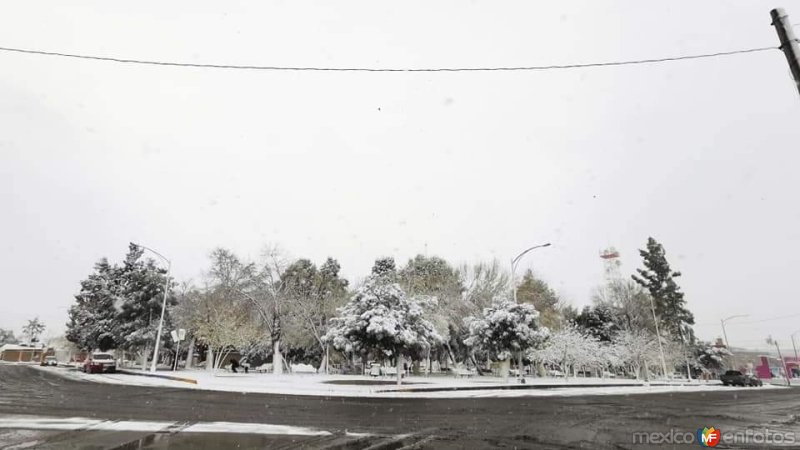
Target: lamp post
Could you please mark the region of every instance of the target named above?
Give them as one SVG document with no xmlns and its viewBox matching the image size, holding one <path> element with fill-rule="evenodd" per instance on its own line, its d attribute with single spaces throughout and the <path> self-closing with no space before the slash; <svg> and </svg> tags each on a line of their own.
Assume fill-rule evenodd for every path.
<svg viewBox="0 0 800 450">
<path fill-rule="evenodd" d="M 537 245 L 524 250 L 521 253 L 511 260 L 511 286 L 513 295 L 513 299 L 516 304 L 517 302 L 517 296 L 515 282 L 515 272 L 517 264 L 522 257 L 531 251 L 540 248 L 548 247 L 552 243 L 544 243 L 546 244 Z"/>
<path fill-rule="evenodd" d="M 654 320 L 655 329 L 657 337 L 657 341 L 659 349 L 660 357 L 662 368 L 663 375 L 666 380 L 667 376 L 667 369 L 663 347 L 661 340 L 660 330 L 658 324 L 659 321 L 655 309 L 654 300 L 651 294 L 649 297 L 650 298 L 651 308 Z M 648 370 L 646 367 L 646 371 Z"/>
<path fill-rule="evenodd" d="M 527 248 L 511 260 L 511 286 L 514 303 L 518 303 L 517 298 L 517 291 L 515 283 L 515 272 L 517 264 L 523 256 L 535 249 L 549 247 L 552 243 L 547 243 L 538 245 Z M 522 350 L 520 349 L 518 356 L 518 375 L 520 382 L 524 383 L 523 372 L 523 359 Z"/>
<path fill-rule="evenodd" d="M 766 340 L 767 344 L 774 344 L 778 353 L 778 357 L 782 365 L 784 373 L 788 386 L 791 386 L 791 382 L 789 376 L 785 360 L 782 356 L 779 345 L 778 341 L 775 340 L 774 341 L 770 335 Z"/>
<path fill-rule="evenodd" d="M 795 363 L 799 368 L 800 366 L 800 362 L 798 359 L 798 354 L 796 345 L 795 340 L 795 334 L 800 333 L 800 329 L 791 334 L 791 339 L 792 341 L 795 358 Z"/>
<path fill-rule="evenodd" d="M 748 315 L 744 314 L 746 315 L 736 315 L 723 319 L 720 320 L 723 333 L 723 336 L 725 340 L 725 344 L 729 351 L 730 351 L 730 346 L 728 340 L 727 333 L 726 335 L 725 323 L 730 320 L 735 318 L 739 318 L 748 317 Z"/>
<path fill-rule="evenodd" d="M 162 307 L 153 355 L 150 371 L 152 372 L 156 372 L 157 359 L 160 343 L 166 306 L 166 302 L 169 288 L 169 279 L 171 268 L 171 261 L 161 254 L 154 250 L 145 246 L 131 242 L 131 245 L 147 250 L 164 260 L 167 264 L 167 271 L 165 279 L 164 294 L 162 303 Z"/>
</svg>

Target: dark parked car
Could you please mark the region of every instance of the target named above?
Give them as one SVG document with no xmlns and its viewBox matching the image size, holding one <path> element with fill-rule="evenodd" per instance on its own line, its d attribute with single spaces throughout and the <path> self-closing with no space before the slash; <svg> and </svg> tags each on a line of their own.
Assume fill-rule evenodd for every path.
<svg viewBox="0 0 800 450">
<path fill-rule="evenodd" d="M 759 379 L 751 375 L 742 373 L 742 372 L 734 370 L 730 370 L 720 377 L 720 379 L 725 386 L 762 386 L 763 382 Z"/>
<path fill-rule="evenodd" d="M 99 353 L 94 353 L 85 360 L 81 369 L 87 373 L 103 373 L 105 372 L 112 373 L 116 371 L 116 362 L 112 354 L 108 353 Z"/>
</svg>

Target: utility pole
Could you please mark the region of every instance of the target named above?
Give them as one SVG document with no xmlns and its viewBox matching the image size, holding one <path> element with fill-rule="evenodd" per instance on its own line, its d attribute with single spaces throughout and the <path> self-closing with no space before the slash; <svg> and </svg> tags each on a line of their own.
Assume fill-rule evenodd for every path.
<svg viewBox="0 0 800 450">
<path fill-rule="evenodd" d="M 653 315 L 655 328 L 657 337 L 657 341 L 659 349 L 663 375 L 666 380 L 667 376 L 667 368 L 665 360 L 664 352 L 663 347 L 661 341 L 661 337 L 658 324 L 659 321 L 655 311 L 654 300 L 651 295 L 650 298 L 651 308 Z"/>
<path fill-rule="evenodd" d="M 791 386 L 791 383 L 787 369 L 786 363 L 782 356 L 780 349 L 779 344 L 776 340 L 773 340 L 770 335 L 767 340 L 767 344 L 775 344 L 776 348 L 784 373 L 788 386 Z"/>
<path fill-rule="evenodd" d="M 800 93 L 800 42 L 794 34 L 792 26 L 789 20 L 788 15 L 782 7 L 771 10 L 772 24 L 775 28 L 779 38 L 780 44 L 780 48 L 784 53 L 799 93 Z"/>
</svg>

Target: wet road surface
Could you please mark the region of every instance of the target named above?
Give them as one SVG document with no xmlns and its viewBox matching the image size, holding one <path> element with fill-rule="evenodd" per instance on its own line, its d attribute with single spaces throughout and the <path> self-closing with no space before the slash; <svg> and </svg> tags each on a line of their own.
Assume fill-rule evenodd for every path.
<svg viewBox="0 0 800 450">
<path fill-rule="evenodd" d="M 64 378 L 57 374 L 22 365 L 0 365 L 0 424 L 11 417 L 87 418 L 104 423 L 102 430 L 0 427 L 0 448 L 119 449 L 314 448 L 340 449 L 363 448 L 634 448 L 632 432 L 667 432 L 671 429 L 694 434 L 698 427 L 711 426 L 725 430 L 768 429 L 774 432 L 796 433 L 800 442 L 800 389 L 731 388 L 727 391 L 616 396 L 488 398 L 464 399 L 406 399 L 318 397 L 224 392 L 105 384 Z M 324 435 L 303 435 L 212 432 L 194 433 L 190 427 L 212 422 L 301 427 L 319 431 Z M 148 430 L 117 430 L 114 426 L 122 421 L 159 421 Z"/>
</svg>

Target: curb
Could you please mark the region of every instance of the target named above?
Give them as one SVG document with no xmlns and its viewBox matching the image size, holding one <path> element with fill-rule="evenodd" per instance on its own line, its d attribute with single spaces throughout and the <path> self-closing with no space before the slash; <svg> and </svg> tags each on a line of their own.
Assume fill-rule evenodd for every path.
<svg viewBox="0 0 800 450">
<path fill-rule="evenodd" d="M 181 377 L 169 375 L 162 375 L 150 373 L 145 373 L 134 371 L 130 371 L 123 369 L 117 369 L 116 372 L 128 375 L 141 376 L 155 378 L 159 378 L 189 383 L 192 384 L 198 384 L 196 380 L 191 378 Z"/>
<path fill-rule="evenodd" d="M 460 391 L 497 390 L 537 390 L 568 388 L 574 389 L 587 388 L 612 387 L 637 387 L 648 386 L 642 383 L 621 383 L 617 384 L 526 384 L 483 386 L 464 386 L 442 387 L 416 387 L 393 389 L 388 389 L 376 390 L 377 393 L 408 392 L 437 392 Z M 684 386 L 689 387 L 700 386 L 702 385 L 690 384 L 649 383 L 649 386 Z"/>
</svg>

